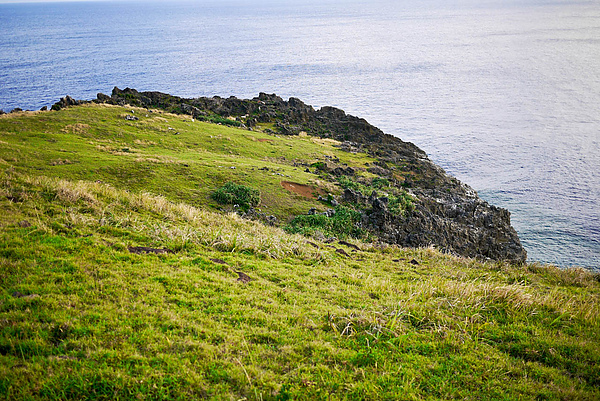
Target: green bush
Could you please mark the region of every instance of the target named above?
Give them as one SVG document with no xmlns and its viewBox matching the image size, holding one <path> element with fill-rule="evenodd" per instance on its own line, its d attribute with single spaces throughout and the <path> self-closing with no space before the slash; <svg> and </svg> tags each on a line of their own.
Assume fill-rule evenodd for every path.
<svg viewBox="0 0 600 401">
<path fill-rule="evenodd" d="M 371 185 L 375 188 L 380 188 L 378 189 L 385 188 L 386 188 L 390 186 L 390 181 L 384 178 L 376 177 L 374 179 L 373 177 L 372 183 Z"/>
<path fill-rule="evenodd" d="M 338 182 L 342 188 L 347 189 L 357 190 L 361 192 L 365 191 L 366 190 L 365 186 L 354 181 L 350 178 L 346 176 L 342 175 L 342 176 L 338 177 Z"/>
<path fill-rule="evenodd" d="M 388 179 L 377 177 L 373 178 L 371 185 L 365 185 L 357 182 L 346 176 L 342 176 L 338 178 L 338 182 L 343 189 L 351 189 L 360 192 L 365 196 L 370 196 L 372 192 L 380 190 L 384 192 L 384 195 L 388 197 L 388 210 L 394 215 L 403 215 L 406 211 L 410 211 L 414 209 L 414 200 L 412 196 L 402 189 L 391 187 Z"/>
<path fill-rule="evenodd" d="M 314 167 L 318 169 L 319 170 L 323 170 L 323 172 L 326 168 L 326 164 L 323 162 L 316 162 L 312 164 L 311 163 L 311 167 Z"/>
<path fill-rule="evenodd" d="M 251 207 L 257 206 L 260 202 L 260 192 L 257 190 L 244 185 L 237 184 L 232 182 L 228 182 L 220 188 L 213 192 L 211 196 L 214 200 L 222 204 L 227 204 L 238 205 L 242 210 L 246 211 Z"/>
<path fill-rule="evenodd" d="M 299 233 L 305 235 L 313 235 L 318 231 L 327 237 L 336 236 L 334 237 L 345 238 L 349 237 L 356 238 L 361 238 L 365 236 L 366 231 L 360 227 L 361 216 L 361 212 L 342 206 L 337 206 L 334 214 L 330 217 L 323 214 L 307 215 L 300 215 L 295 217 L 284 229 L 290 233 Z"/>
<path fill-rule="evenodd" d="M 414 202 L 412 197 L 406 192 L 402 191 L 397 195 L 391 195 L 388 197 L 389 201 L 388 204 L 388 208 L 391 213 L 395 215 L 400 215 L 404 214 L 404 212 L 408 211 L 412 211 L 414 208 Z"/>
<path fill-rule="evenodd" d="M 242 124 L 240 121 L 227 119 L 228 118 L 217 115 L 209 115 L 207 116 L 199 116 L 198 119 L 202 121 L 208 122 L 216 124 L 220 124 L 230 126 L 236 127 L 240 127 Z"/>
</svg>

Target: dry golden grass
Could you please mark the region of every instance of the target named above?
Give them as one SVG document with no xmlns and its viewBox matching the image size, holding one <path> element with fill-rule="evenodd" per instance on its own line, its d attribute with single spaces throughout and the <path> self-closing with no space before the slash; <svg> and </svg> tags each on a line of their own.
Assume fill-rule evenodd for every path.
<svg viewBox="0 0 600 401">
<path fill-rule="evenodd" d="M 82 135 L 87 134 L 90 128 L 91 127 L 87 124 L 78 123 L 74 124 L 70 124 L 64 127 L 61 131 L 67 134 L 73 134 Z"/>
<path fill-rule="evenodd" d="M 225 215 L 196 208 L 184 203 L 174 203 L 162 196 L 145 193 L 133 193 L 115 188 L 107 184 L 81 181 L 76 182 L 46 177 L 27 177 L 26 181 L 43 187 L 47 190 L 56 193 L 56 197 L 62 201 L 70 203 L 81 201 L 101 215 L 100 224 L 126 225 L 141 233 L 149 233 L 152 238 L 159 242 L 167 241 L 182 244 L 189 242 L 203 244 L 225 252 L 236 252 L 247 251 L 273 258 L 282 258 L 286 256 L 301 256 L 311 259 L 322 259 L 321 251 L 308 245 L 305 238 L 299 235 L 289 235 L 279 228 L 265 226 L 258 223 L 246 220 L 233 213 Z M 113 218 L 119 214 L 110 209 L 125 207 L 140 211 L 144 210 L 161 215 L 165 220 L 161 225 L 138 219 L 131 220 L 126 217 Z M 95 221 L 85 217 L 79 217 L 72 211 L 70 219 L 90 222 Z M 108 206 L 100 207 L 99 198 L 100 196 Z M 179 222 L 187 222 L 185 226 L 179 226 Z"/>
</svg>

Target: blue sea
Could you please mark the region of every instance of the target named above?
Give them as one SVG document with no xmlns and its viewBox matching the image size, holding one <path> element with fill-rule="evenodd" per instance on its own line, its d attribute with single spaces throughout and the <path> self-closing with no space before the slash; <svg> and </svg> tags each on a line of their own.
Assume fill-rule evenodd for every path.
<svg viewBox="0 0 600 401">
<path fill-rule="evenodd" d="M 220 1 L 202 0 L 198 1 L 128 2 L 123 1 L 19 4 L 0 4 L 0 109 L 38 109 L 68 95 L 80 99 L 94 99 L 98 91 L 109 94 L 114 86 L 161 91 L 185 97 L 214 96 L 250 98 L 264 92 L 297 97 L 314 106 L 332 105 L 365 119 L 388 133 L 415 143 L 446 171 L 476 189 L 483 199 L 512 211 L 512 221 L 532 261 L 600 269 L 600 5 L 597 1 L 517 0 L 292 0 Z"/>
</svg>

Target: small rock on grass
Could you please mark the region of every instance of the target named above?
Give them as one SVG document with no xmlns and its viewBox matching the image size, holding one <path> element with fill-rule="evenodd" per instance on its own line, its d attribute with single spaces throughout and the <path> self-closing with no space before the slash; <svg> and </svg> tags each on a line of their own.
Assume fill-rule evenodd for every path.
<svg viewBox="0 0 600 401">
<path fill-rule="evenodd" d="M 337 251 L 336 252 L 344 256 L 349 257 L 351 256 L 344 250 L 340 248 L 339 248 L 335 250 Z"/>
<path fill-rule="evenodd" d="M 238 271 L 235 272 L 238 274 L 238 279 L 236 280 L 243 283 L 247 283 L 253 280 L 250 278 L 249 276 L 242 272 Z"/>
<path fill-rule="evenodd" d="M 27 295 L 23 294 L 18 291 L 14 291 L 12 294 L 12 296 L 16 298 L 33 299 L 39 297 L 39 295 L 37 294 L 31 294 Z"/>
<path fill-rule="evenodd" d="M 175 251 L 170 249 L 165 248 L 161 249 L 148 247 L 128 247 L 128 250 L 132 253 L 136 254 L 151 253 L 160 254 L 171 253 L 175 253 Z"/>
<path fill-rule="evenodd" d="M 360 248 L 357 246 L 351 243 L 342 240 L 337 242 L 341 245 L 344 245 L 357 251 L 360 251 Z"/>
</svg>

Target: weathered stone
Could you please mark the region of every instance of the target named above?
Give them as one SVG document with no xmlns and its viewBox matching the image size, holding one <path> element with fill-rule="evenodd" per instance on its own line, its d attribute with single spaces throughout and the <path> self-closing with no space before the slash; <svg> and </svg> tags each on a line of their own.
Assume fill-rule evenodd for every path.
<svg viewBox="0 0 600 401">
<path fill-rule="evenodd" d="M 353 205 L 362 205 L 366 204 L 367 199 L 361 192 L 353 190 L 349 188 L 344 190 L 344 192 L 342 196 L 342 201 L 349 203 Z"/>
<path fill-rule="evenodd" d="M 53 105 L 51 109 L 54 110 L 58 110 L 71 106 L 79 105 L 84 103 L 88 103 L 86 101 L 76 100 L 69 96 L 66 96 L 62 98 L 58 102 Z"/>
<path fill-rule="evenodd" d="M 111 100 L 111 97 L 107 95 L 102 93 L 98 93 L 97 96 L 97 100 L 102 103 L 107 102 Z"/>
</svg>

